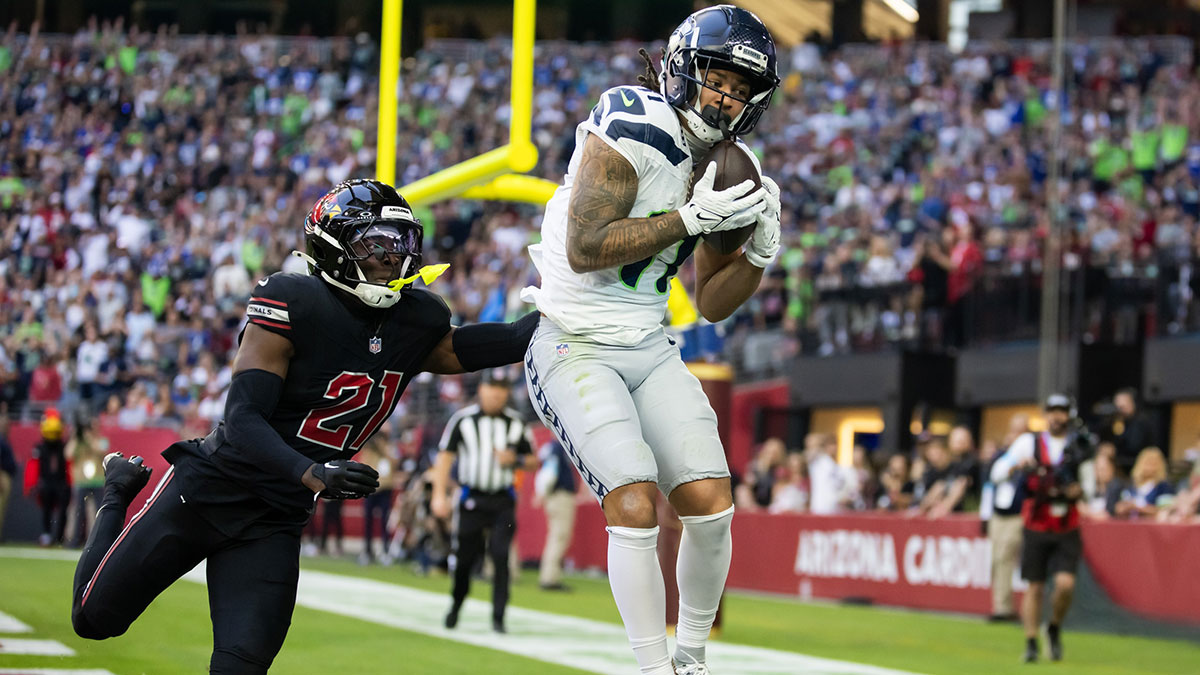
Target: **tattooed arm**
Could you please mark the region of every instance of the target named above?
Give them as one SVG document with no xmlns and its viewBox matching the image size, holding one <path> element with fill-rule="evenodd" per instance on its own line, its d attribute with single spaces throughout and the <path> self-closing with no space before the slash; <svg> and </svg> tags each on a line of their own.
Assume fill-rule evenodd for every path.
<svg viewBox="0 0 1200 675">
<path fill-rule="evenodd" d="M 628 218 L 638 192 L 638 178 L 634 168 L 625 157 L 593 134 L 589 134 L 574 182 L 568 208 L 567 257 L 572 270 L 578 273 L 595 271 L 641 260 L 689 236 L 678 210 L 643 218 Z"/>
</svg>

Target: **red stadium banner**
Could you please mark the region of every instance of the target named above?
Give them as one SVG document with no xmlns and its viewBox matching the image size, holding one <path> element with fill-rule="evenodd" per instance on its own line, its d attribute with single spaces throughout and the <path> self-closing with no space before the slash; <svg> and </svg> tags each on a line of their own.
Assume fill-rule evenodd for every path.
<svg viewBox="0 0 1200 675">
<path fill-rule="evenodd" d="M 812 598 L 866 601 L 878 604 L 986 615 L 990 612 L 990 548 L 975 517 L 965 515 L 936 520 L 870 513 L 834 516 L 776 515 L 739 511 L 733 521 L 734 552 L 728 587 Z M 1200 526 L 1130 521 L 1083 521 L 1084 556 L 1096 580 L 1116 604 L 1147 617 L 1200 625 L 1200 585 L 1194 582 L 1194 561 L 1200 560 Z M 567 558 L 575 569 L 605 569 L 607 545 L 603 514 L 589 494 L 578 510 L 575 532 Z M 143 457 L 155 470 L 154 485 L 168 466 L 159 453 L 178 438 L 174 431 L 159 429 L 130 430 L 112 427 L 101 429 L 114 450 Z M 533 504 L 531 480 L 522 483 L 517 516 L 519 556 L 524 560 L 538 560 L 545 540 L 545 519 Z M 19 463 L 26 466 L 39 433 L 36 425 L 18 424 L 11 426 L 10 437 Z M 362 502 L 348 502 L 344 514 L 347 536 L 361 535 Z M 128 513 L 132 516 L 152 490 L 144 490 Z"/>
<path fill-rule="evenodd" d="M 1200 584 L 1196 580 L 1195 562 L 1200 560 L 1200 526 L 1130 521 L 1084 521 L 1082 534 L 1084 556 L 1096 580 L 1116 604 L 1143 615 L 1166 620 L 1200 625 Z"/>
<path fill-rule="evenodd" d="M 881 604 L 981 614 L 990 613 L 990 544 L 980 534 L 979 519 L 967 516 L 933 520 L 884 515 L 813 516 L 739 513 L 733 523 L 734 550 L 729 587 L 790 594 L 808 598 L 863 601 Z"/>
</svg>

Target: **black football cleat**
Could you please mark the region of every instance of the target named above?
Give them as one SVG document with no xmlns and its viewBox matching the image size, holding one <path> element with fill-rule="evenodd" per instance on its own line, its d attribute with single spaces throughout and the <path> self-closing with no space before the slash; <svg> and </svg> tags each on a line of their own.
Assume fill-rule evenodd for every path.
<svg viewBox="0 0 1200 675">
<path fill-rule="evenodd" d="M 503 620 L 494 619 L 492 625 L 494 633 L 503 634 L 507 633 L 507 631 Z"/>
<path fill-rule="evenodd" d="M 1030 640 L 1027 644 L 1023 657 L 1023 663 L 1036 663 L 1039 655 L 1039 649 L 1036 641 Z"/>
<path fill-rule="evenodd" d="M 1053 661 L 1061 661 L 1063 657 L 1063 648 L 1060 634 L 1058 630 L 1050 631 L 1049 638 L 1049 645 L 1050 659 Z"/>
<path fill-rule="evenodd" d="M 102 463 L 105 475 L 105 484 L 106 492 L 113 492 L 127 503 L 131 502 L 147 483 L 152 473 L 152 469 L 143 465 L 143 460 L 139 455 L 127 460 L 121 452 L 114 452 L 105 456 Z"/>
<path fill-rule="evenodd" d="M 458 620 L 458 616 L 459 612 L 458 608 L 452 608 L 447 614 L 444 619 L 444 626 L 448 629 L 452 629 L 456 627 Z"/>
</svg>

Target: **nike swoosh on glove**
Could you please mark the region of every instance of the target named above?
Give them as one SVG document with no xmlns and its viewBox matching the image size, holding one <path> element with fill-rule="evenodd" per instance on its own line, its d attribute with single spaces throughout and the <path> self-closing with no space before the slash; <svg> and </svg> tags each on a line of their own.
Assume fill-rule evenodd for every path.
<svg viewBox="0 0 1200 675">
<path fill-rule="evenodd" d="M 379 487 L 378 472 L 368 465 L 350 460 L 339 459 L 321 464 L 314 464 L 312 475 L 326 485 L 320 496 L 329 499 L 353 499 L 369 496 Z"/>
<path fill-rule="evenodd" d="M 779 198 L 780 191 L 776 183 L 768 177 L 763 176 L 763 184 L 768 194 L 765 207 L 757 216 L 757 224 L 745 250 L 745 256 L 752 264 L 764 269 L 772 263 L 776 258 L 780 249 L 781 229 L 780 223 L 781 205 Z"/>
<path fill-rule="evenodd" d="M 716 162 L 710 162 L 694 187 L 691 200 L 679 209 L 680 216 L 690 236 L 745 227 L 753 224 L 758 215 L 766 208 L 767 191 L 762 187 L 755 189 L 752 181 L 748 180 L 722 190 L 713 190 L 716 173 Z"/>
</svg>

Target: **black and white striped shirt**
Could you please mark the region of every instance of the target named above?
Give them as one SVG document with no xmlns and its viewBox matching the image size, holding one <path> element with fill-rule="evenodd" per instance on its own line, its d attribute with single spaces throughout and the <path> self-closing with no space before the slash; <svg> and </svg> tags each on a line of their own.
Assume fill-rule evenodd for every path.
<svg viewBox="0 0 1200 675">
<path fill-rule="evenodd" d="M 439 444 L 439 450 L 457 454 L 457 470 L 456 479 L 460 485 L 484 492 L 495 492 L 511 488 L 514 478 L 514 467 L 501 467 L 495 453 L 507 449 L 515 451 L 518 457 L 517 466 L 521 464 L 523 457 L 532 454 L 531 431 L 515 410 L 506 407 L 500 415 L 485 415 L 477 403 L 457 411 L 447 423 Z"/>
</svg>

